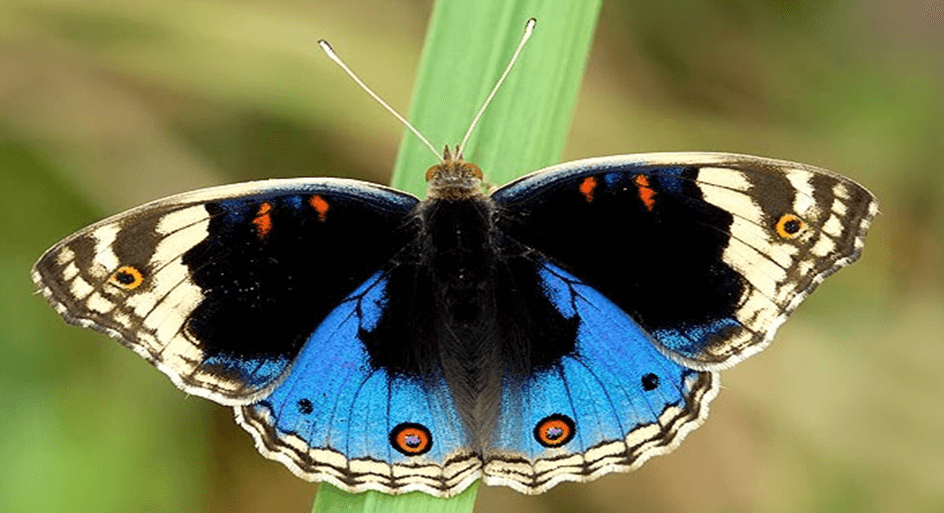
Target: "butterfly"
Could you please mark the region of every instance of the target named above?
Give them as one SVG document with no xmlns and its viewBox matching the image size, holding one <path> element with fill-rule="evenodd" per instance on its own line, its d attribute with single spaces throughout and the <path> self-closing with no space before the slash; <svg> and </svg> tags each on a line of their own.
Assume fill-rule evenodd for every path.
<svg viewBox="0 0 944 513">
<path fill-rule="evenodd" d="M 234 408 L 237 422 L 251 434 L 259 451 L 307 480 L 326 481 L 351 492 L 374 490 L 394 494 L 418 490 L 437 496 L 453 496 L 478 479 L 534 495 L 565 481 L 589 481 L 609 472 L 633 470 L 653 456 L 670 452 L 705 419 L 719 387 L 719 372 L 766 348 L 780 324 L 824 278 L 858 258 L 878 202 L 864 187 L 829 171 L 791 162 L 724 153 L 669 153 L 614 156 L 569 162 L 539 171 L 484 194 L 481 169 L 446 150 L 443 160 L 427 171 L 428 195 L 424 200 L 387 187 L 354 180 L 319 178 L 260 181 L 193 191 L 146 204 L 82 229 L 49 249 L 33 267 L 33 280 L 66 321 L 107 333 L 156 366 L 184 391 Z"/>
</svg>

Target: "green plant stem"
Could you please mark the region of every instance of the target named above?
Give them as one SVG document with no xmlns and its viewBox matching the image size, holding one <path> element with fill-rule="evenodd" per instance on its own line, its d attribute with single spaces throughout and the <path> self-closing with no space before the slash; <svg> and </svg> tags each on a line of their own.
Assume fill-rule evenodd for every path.
<svg viewBox="0 0 944 513">
<path fill-rule="evenodd" d="M 560 161 L 600 6 L 600 0 L 476 0 L 439 0 L 435 6 L 423 51 L 409 115 L 411 122 L 437 146 L 458 144 L 480 106 L 499 77 L 523 34 L 526 21 L 532 17 L 538 19 L 535 32 L 501 89 L 495 97 L 466 146 L 465 158 L 481 167 L 489 182 L 500 184 L 527 173 Z M 438 161 L 412 133 L 404 132 L 392 180 L 392 186 L 420 195 L 425 191 L 425 171 Z"/>
<path fill-rule="evenodd" d="M 503 183 L 534 170 L 559 162 L 570 123 L 595 25 L 602 0 L 439 0 L 435 5 L 423 50 L 409 115 L 411 122 L 435 144 L 458 144 L 475 114 L 499 77 L 523 34 L 526 21 L 532 17 L 537 18 L 537 27 L 530 41 L 464 149 L 465 160 L 477 163 L 490 183 Z M 474 505 L 477 484 L 452 499 L 442 499 L 419 493 L 391 496 L 376 492 L 350 494 L 323 483 L 313 507 L 313 513 L 340 512 L 375 512 L 448 513 L 471 512 Z M 405 131 L 392 178 L 393 187 L 421 195 L 426 191 L 425 171 L 439 160 L 411 132 Z"/>
</svg>

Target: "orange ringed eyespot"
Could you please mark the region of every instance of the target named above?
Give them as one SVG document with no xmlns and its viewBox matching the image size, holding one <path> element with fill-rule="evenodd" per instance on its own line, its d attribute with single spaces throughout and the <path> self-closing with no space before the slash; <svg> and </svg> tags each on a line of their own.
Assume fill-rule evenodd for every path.
<svg viewBox="0 0 944 513">
<path fill-rule="evenodd" d="M 310 198 L 309 203 L 315 210 L 318 214 L 319 220 L 323 222 L 326 220 L 326 216 L 329 209 L 329 205 L 328 202 L 318 195 L 314 195 Z"/>
<path fill-rule="evenodd" d="M 426 427 L 420 424 L 414 423 L 401 423 L 392 430 L 389 435 L 390 442 L 393 448 L 405 455 L 410 456 L 415 456 L 423 454 L 429 451 L 432 446 L 432 435 Z"/>
<path fill-rule="evenodd" d="M 777 222 L 775 226 L 775 230 L 780 237 L 786 239 L 792 239 L 797 237 L 800 233 L 806 229 L 808 225 L 801 219 L 797 216 L 792 214 L 783 214 Z"/>
<path fill-rule="evenodd" d="M 143 274 L 137 269 L 131 266 L 123 266 L 114 272 L 111 276 L 108 281 L 112 284 L 124 290 L 133 290 L 140 286 L 144 280 Z"/>
<path fill-rule="evenodd" d="M 534 436 L 537 442 L 543 446 L 552 448 L 562 446 L 572 440 L 576 431 L 574 422 L 570 417 L 560 414 L 554 414 L 544 418 L 534 427 Z"/>
<path fill-rule="evenodd" d="M 593 201 L 594 197 L 594 191 L 598 184 L 597 177 L 589 176 L 582 181 L 579 186 L 579 190 L 583 195 L 588 203 Z"/>
</svg>

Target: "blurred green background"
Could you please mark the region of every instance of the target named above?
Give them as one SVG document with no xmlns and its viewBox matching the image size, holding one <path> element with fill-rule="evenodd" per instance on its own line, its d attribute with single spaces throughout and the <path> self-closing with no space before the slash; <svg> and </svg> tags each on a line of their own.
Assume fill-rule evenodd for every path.
<svg viewBox="0 0 944 513">
<path fill-rule="evenodd" d="M 308 511 L 316 488 L 257 454 L 248 435 L 233 423 L 229 409 L 180 393 L 159 371 L 103 335 L 67 326 L 34 290 L 27 271 L 44 249 L 90 222 L 152 199 L 203 186 L 270 177 L 340 176 L 387 182 L 403 129 L 323 58 L 313 41 L 325 36 L 391 104 L 406 112 L 431 1 L 129 1 L 123 2 L 2 0 L 0 12 L 0 511 Z M 564 159 L 647 151 L 706 150 L 742 152 L 810 163 L 840 172 L 871 188 L 882 204 L 860 262 L 827 281 L 783 327 L 771 349 L 723 374 L 724 389 L 712 405 L 711 419 L 669 456 L 654 459 L 634 474 L 610 475 L 590 484 L 565 484 L 542 496 L 529 497 L 501 488 L 481 488 L 477 511 L 554 512 L 747 512 L 944 511 L 944 7 L 939 0 L 796 1 L 773 0 L 605 1 Z"/>
</svg>

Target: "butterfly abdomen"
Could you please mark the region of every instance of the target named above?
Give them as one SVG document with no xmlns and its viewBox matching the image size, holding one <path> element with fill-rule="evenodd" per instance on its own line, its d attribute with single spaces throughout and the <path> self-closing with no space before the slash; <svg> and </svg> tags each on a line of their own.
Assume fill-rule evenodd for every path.
<svg viewBox="0 0 944 513">
<path fill-rule="evenodd" d="M 502 342 L 498 328 L 498 305 L 496 294 L 495 270 L 498 264 L 498 256 L 493 239 L 493 203 L 482 194 L 465 199 L 433 199 L 421 204 L 423 257 L 418 261 L 419 273 L 427 275 L 433 304 L 432 324 L 428 332 L 435 338 L 437 351 L 435 355 L 455 401 L 465 406 L 459 409 L 469 436 L 480 445 L 484 444 L 497 419 L 502 376 Z M 426 293 L 418 290 L 417 295 Z"/>
</svg>

